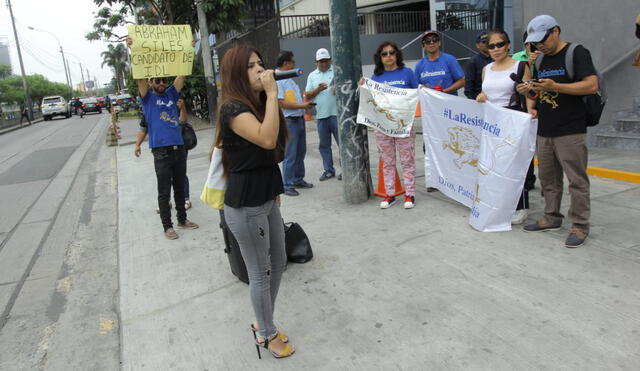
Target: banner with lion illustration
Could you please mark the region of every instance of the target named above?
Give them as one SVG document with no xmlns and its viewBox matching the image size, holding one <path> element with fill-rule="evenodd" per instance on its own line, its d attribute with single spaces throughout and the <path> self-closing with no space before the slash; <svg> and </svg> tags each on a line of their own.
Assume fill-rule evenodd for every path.
<svg viewBox="0 0 640 371">
<path fill-rule="evenodd" d="M 425 172 L 426 186 L 438 188 L 445 195 L 465 205 L 471 209 L 469 220 L 472 227 L 480 231 L 511 231 L 511 219 L 522 191 L 527 170 L 534 154 L 537 126 L 537 120 L 532 120 L 529 114 L 499 107 L 490 103 L 481 103 L 432 90 L 422 88 L 419 93 L 422 110 L 423 135 L 426 149 L 425 158 Z"/>
<path fill-rule="evenodd" d="M 365 82 L 360 88 L 360 97 L 358 113 L 356 122 L 373 128 L 380 131 L 386 135 L 394 137 L 405 138 L 409 136 L 413 125 L 418 99 L 418 89 L 409 89 L 397 88 L 365 78 Z"/>
</svg>

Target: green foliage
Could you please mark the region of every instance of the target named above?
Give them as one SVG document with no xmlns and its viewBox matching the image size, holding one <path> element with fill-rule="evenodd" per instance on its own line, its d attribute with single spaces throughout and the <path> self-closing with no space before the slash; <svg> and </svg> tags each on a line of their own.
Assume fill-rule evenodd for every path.
<svg viewBox="0 0 640 371">
<path fill-rule="evenodd" d="M 204 75 L 204 69 L 202 59 L 199 57 L 193 66 L 192 75 L 186 78 L 185 83 L 181 91 L 181 92 L 189 110 L 193 110 L 195 105 L 200 112 L 201 117 L 206 118 L 208 117 L 208 106 L 206 85 L 206 81 Z"/>
<path fill-rule="evenodd" d="M 119 43 L 114 47 L 113 43 L 108 45 L 108 50 L 102 52 L 101 55 L 103 57 L 102 68 L 106 65 L 113 69 L 116 82 L 116 86 L 117 90 L 122 90 L 125 86 L 124 80 L 128 69 L 127 58 L 128 60 L 128 53 L 126 47 L 123 43 Z"/>
<path fill-rule="evenodd" d="M 126 84 L 127 92 L 133 96 L 137 96 L 139 95 L 139 91 L 137 83 L 133 76 L 131 72 L 129 72 L 126 76 Z"/>
<path fill-rule="evenodd" d="M 133 24 L 130 20 L 133 16 L 138 24 L 189 24 L 194 32 L 199 29 L 195 0 L 92 0 L 100 9 L 94 14 L 96 19 L 92 30 L 84 36 L 89 40 L 102 40 L 114 42 L 126 40 L 126 34 L 115 34 L 112 30 L 118 27 Z M 208 22 L 209 33 L 225 32 L 234 29 L 241 30 L 243 26 L 240 20 L 244 17 L 244 0 L 200 0 Z"/>
<path fill-rule="evenodd" d="M 27 82 L 29 87 L 29 91 L 32 102 L 39 104 L 44 96 L 61 95 L 67 99 L 71 98 L 68 86 L 62 83 L 51 82 L 41 75 L 36 74 L 26 76 Z M 25 100 L 21 76 L 12 76 L 0 81 L 0 102 L 23 104 Z"/>
<path fill-rule="evenodd" d="M 10 65 L 4 64 L 0 64 L 0 79 L 4 79 L 12 75 L 12 69 Z"/>
</svg>

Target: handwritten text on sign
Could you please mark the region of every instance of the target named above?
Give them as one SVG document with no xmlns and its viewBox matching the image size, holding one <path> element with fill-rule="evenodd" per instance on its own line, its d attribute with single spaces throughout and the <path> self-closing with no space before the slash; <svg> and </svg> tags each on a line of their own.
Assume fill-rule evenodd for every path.
<svg viewBox="0 0 640 371">
<path fill-rule="evenodd" d="M 131 49 L 132 53 L 132 70 L 134 79 L 140 79 L 156 77 L 181 76 L 191 75 L 194 58 L 194 51 L 192 45 L 192 34 L 190 25 L 133 25 L 128 27 L 128 33 L 132 41 Z"/>
</svg>

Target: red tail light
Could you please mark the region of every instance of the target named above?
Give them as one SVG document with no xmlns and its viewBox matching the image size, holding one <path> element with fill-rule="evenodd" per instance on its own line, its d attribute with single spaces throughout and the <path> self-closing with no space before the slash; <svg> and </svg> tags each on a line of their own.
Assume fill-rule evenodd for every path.
<svg viewBox="0 0 640 371">
<path fill-rule="evenodd" d="M 85 106 L 85 104 L 82 104 L 83 109 Z"/>
</svg>

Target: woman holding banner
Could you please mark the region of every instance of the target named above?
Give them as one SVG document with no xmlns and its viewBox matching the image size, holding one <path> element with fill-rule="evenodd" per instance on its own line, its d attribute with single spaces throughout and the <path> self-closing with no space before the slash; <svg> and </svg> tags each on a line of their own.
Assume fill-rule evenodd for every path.
<svg viewBox="0 0 640 371">
<path fill-rule="evenodd" d="M 251 326 L 259 356 L 261 347 L 267 348 L 276 358 L 289 357 L 296 349 L 287 343 L 289 339 L 275 327 L 273 318 L 275 303 L 286 262 L 283 221 L 279 209 L 279 195 L 284 192 L 282 177 L 278 163 L 283 160 L 287 133 L 286 123 L 278 102 L 278 92 L 273 70 L 265 70 L 260 54 L 254 49 L 247 46 L 237 46 L 226 52 L 221 65 L 222 91 L 219 109 L 215 146 L 223 149 L 222 161 L 227 184 L 224 200 L 224 215 L 229 228 L 237 240 L 248 271 L 251 302 L 257 319 Z"/>
<path fill-rule="evenodd" d="M 410 136 L 406 138 L 391 137 L 377 130 L 374 131 L 376 142 L 383 165 L 383 173 L 385 188 L 387 194 L 380 205 L 380 209 L 387 209 L 395 203 L 396 150 L 399 152 L 406 191 L 404 209 L 412 209 L 415 205 L 415 174 L 416 170 L 414 158 L 416 130 L 412 128 Z M 374 72 L 371 79 L 380 83 L 386 83 L 392 87 L 418 89 L 418 82 L 412 70 L 404 66 L 402 52 L 394 42 L 384 41 L 378 48 L 373 57 L 375 65 Z M 364 84 L 364 79 L 361 79 L 360 84 Z"/>
<path fill-rule="evenodd" d="M 515 104 L 514 99 L 518 94 L 515 89 L 515 81 L 510 77 L 514 74 L 522 79 L 522 73 L 526 76 L 530 75 L 525 67 L 526 62 L 516 60 L 510 57 L 508 53 L 510 46 L 510 39 L 506 32 L 501 29 L 494 29 L 488 33 L 489 40 L 488 47 L 490 56 L 495 61 L 484 67 L 482 74 L 483 79 L 482 84 L 482 92 L 475 98 L 479 102 L 490 102 L 499 106 L 518 110 L 522 110 L 521 105 Z M 511 220 L 511 224 L 522 224 L 528 216 L 529 200 L 527 188 L 523 187 L 522 193 L 516 207 L 516 210 Z"/>
</svg>

